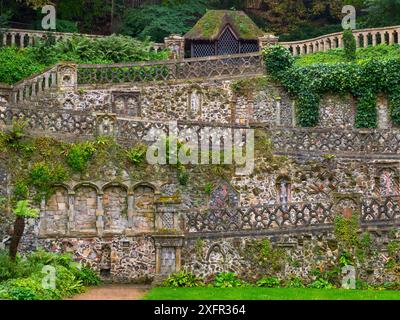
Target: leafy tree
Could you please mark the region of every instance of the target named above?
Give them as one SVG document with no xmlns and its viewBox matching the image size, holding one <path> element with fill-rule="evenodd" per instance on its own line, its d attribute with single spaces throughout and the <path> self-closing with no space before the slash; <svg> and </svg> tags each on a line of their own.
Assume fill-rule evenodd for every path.
<svg viewBox="0 0 400 320">
<path fill-rule="evenodd" d="M 19 200 L 17 204 L 13 211 L 16 217 L 14 224 L 14 228 L 10 246 L 9 251 L 10 259 L 15 261 L 18 249 L 19 244 L 24 232 L 25 226 L 25 218 L 37 218 L 39 211 L 38 209 L 31 208 L 29 200 Z"/>
<path fill-rule="evenodd" d="M 367 13 L 366 22 L 369 27 L 376 27 L 394 25 L 400 24 L 400 0 L 366 0 L 365 3 L 366 7 L 365 12 Z"/>
<path fill-rule="evenodd" d="M 167 4 L 159 5 L 153 5 L 138 9 L 131 9 L 127 11 L 123 19 L 122 33 L 131 36 L 143 39 L 149 37 L 154 41 L 162 42 L 165 37 L 173 33 L 180 34 L 185 34 L 206 11 L 207 0 L 188 0 L 178 4 L 175 2 L 168 2 Z"/>
</svg>

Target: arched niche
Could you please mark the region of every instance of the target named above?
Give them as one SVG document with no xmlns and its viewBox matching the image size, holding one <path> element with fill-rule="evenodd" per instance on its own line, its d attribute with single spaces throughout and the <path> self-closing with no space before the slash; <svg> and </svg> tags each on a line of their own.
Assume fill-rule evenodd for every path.
<svg viewBox="0 0 400 320">
<path fill-rule="evenodd" d="M 240 197 L 238 192 L 226 181 L 221 181 L 217 187 L 212 191 L 210 198 L 210 208 L 218 209 L 238 207 L 239 205 Z"/>
<path fill-rule="evenodd" d="M 93 185 L 87 184 L 76 186 L 75 191 L 74 211 L 75 217 L 75 229 L 78 231 L 96 231 L 96 221 L 97 199 L 97 190 Z"/>
<path fill-rule="evenodd" d="M 289 177 L 285 176 L 279 176 L 276 181 L 276 183 L 277 203 L 282 204 L 286 204 L 291 202 L 292 200 L 291 187 L 291 181 Z"/>
<path fill-rule="evenodd" d="M 65 187 L 61 186 L 56 186 L 54 192 L 46 202 L 45 205 L 45 213 L 43 217 L 42 226 L 40 230 L 41 234 L 52 235 L 65 235 L 67 232 L 68 219 L 69 201 L 68 191 Z"/>
<path fill-rule="evenodd" d="M 127 220 L 128 200 L 128 195 L 127 188 L 124 186 L 116 184 L 106 186 L 103 190 L 103 194 L 102 199 L 104 214 L 103 218 L 104 220 L 104 231 L 115 231 L 119 232 L 123 230 L 127 227 L 128 219 Z"/>
<path fill-rule="evenodd" d="M 154 187 L 148 184 L 143 183 L 135 186 L 133 191 L 134 193 L 134 207 L 136 210 L 143 211 L 150 211 L 154 210 L 154 199 L 155 191 Z"/>
</svg>

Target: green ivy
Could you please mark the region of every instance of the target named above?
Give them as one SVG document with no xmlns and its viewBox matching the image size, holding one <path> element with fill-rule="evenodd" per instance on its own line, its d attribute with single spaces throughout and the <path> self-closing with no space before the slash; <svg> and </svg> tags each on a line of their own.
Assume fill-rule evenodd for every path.
<svg viewBox="0 0 400 320">
<path fill-rule="evenodd" d="M 355 123 L 355 128 L 377 128 L 377 110 L 376 106 L 378 93 L 388 93 L 391 119 L 394 125 L 400 125 L 400 59 L 369 60 L 358 63 L 353 61 L 333 64 L 318 63 L 305 66 L 300 66 L 293 64 L 288 50 L 277 45 L 264 50 L 264 58 L 267 72 L 276 80 L 280 82 L 288 92 L 296 98 L 296 111 L 298 125 L 305 127 L 313 127 L 319 124 L 319 103 L 322 95 L 327 93 L 352 94 L 358 101 Z"/>
</svg>

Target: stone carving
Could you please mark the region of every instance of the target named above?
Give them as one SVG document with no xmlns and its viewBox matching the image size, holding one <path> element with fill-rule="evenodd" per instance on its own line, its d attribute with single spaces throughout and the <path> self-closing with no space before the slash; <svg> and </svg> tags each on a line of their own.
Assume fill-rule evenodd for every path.
<svg viewBox="0 0 400 320">
<path fill-rule="evenodd" d="M 77 72 L 77 65 L 75 64 L 60 64 L 57 69 L 57 72 L 58 86 L 61 91 L 69 91 L 76 90 L 77 88 L 77 78 L 78 80 Z"/>
<path fill-rule="evenodd" d="M 99 135 L 112 135 L 116 134 L 116 116 L 113 114 L 98 114 L 96 119 L 97 133 Z"/>
<path fill-rule="evenodd" d="M 210 199 L 210 208 L 233 208 L 238 206 L 239 202 L 239 195 L 237 191 L 233 189 L 233 188 L 228 182 L 224 181 L 212 191 Z"/>
<path fill-rule="evenodd" d="M 113 109 L 113 113 L 120 115 L 123 115 L 135 117 L 141 117 L 140 92 L 138 91 L 131 91 L 127 92 L 117 91 L 113 91 L 112 94 Z"/>
</svg>

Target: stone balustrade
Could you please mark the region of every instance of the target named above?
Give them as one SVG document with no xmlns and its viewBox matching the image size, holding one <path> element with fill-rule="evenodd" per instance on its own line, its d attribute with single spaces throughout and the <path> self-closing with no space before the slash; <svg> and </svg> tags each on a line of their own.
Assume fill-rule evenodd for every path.
<svg viewBox="0 0 400 320">
<path fill-rule="evenodd" d="M 294 56 L 303 55 L 318 52 L 324 52 L 330 49 L 343 48 L 343 33 L 340 32 L 330 34 L 307 40 L 287 42 L 279 42 L 280 45 L 290 50 Z M 354 30 L 353 33 L 356 39 L 357 48 L 372 46 L 375 46 L 379 44 L 400 44 L 400 26 L 393 26 L 391 27 L 375 28 Z"/>
<path fill-rule="evenodd" d="M 23 48 L 30 45 L 34 45 L 38 39 L 48 39 L 49 35 L 53 36 L 56 40 L 60 40 L 71 37 L 77 35 L 88 37 L 93 39 L 98 38 L 105 37 L 101 35 L 79 34 L 71 33 L 35 30 L 13 29 L 8 29 L 0 28 L 0 44 L 3 46 L 15 46 Z M 154 43 L 153 47 L 155 51 L 163 50 L 165 47 L 165 43 Z"/>
<path fill-rule="evenodd" d="M 17 83 L 12 86 L 11 93 L 11 102 L 16 104 L 21 102 L 28 101 L 32 100 L 46 93 L 50 90 L 57 87 L 57 70 L 59 65 L 50 68 L 39 74 L 34 75 Z"/>
</svg>

